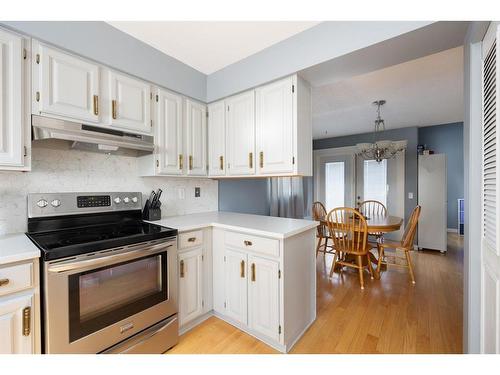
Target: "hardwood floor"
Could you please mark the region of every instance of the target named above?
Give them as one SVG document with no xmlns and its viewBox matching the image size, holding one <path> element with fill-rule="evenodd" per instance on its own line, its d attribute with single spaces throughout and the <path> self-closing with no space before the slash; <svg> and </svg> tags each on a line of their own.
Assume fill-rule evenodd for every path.
<svg viewBox="0 0 500 375">
<path fill-rule="evenodd" d="M 367 273 L 364 291 L 360 290 L 357 272 L 347 269 L 341 274 L 335 272 L 331 280 L 328 275 L 332 259 L 328 254 L 325 258 L 319 254 L 317 261 L 317 319 L 305 334 L 292 349 L 291 353 L 462 353 L 463 241 L 457 234 L 448 234 L 448 251 L 445 255 L 432 251 L 412 252 L 415 272 L 416 285 L 412 287 L 406 269 L 392 268 L 382 273 L 381 280 L 371 280 Z M 275 350 L 217 318 L 212 317 L 181 337 L 179 344 L 168 352 L 177 354 L 216 353 L 254 353 L 277 353 Z"/>
</svg>

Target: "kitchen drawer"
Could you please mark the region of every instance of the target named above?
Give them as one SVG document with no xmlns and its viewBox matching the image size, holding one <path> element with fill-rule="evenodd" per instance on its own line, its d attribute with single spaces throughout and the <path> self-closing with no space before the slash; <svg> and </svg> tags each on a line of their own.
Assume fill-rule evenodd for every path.
<svg viewBox="0 0 500 375">
<path fill-rule="evenodd" d="M 193 231 L 179 234 L 178 239 L 178 245 L 179 249 L 192 248 L 192 247 L 201 246 L 203 243 L 203 233 L 202 229 L 197 231 Z"/>
<path fill-rule="evenodd" d="M 225 244 L 234 247 L 251 251 L 271 256 L 278 257 L 279 255 L 279 240 L 256 236 L 239 233 L 235 232 L 227 231 L 225 233 Z"/>
<path fill-rule="evenodd" d="M 0 286 L 0 295 L 4 295 L 31 287 L 33 284 L 33 263 L 24 263 L 26 264 L 21 264 L 10 266 L 0 268 L 0 281 L 4 284 Z"/>
</svg>

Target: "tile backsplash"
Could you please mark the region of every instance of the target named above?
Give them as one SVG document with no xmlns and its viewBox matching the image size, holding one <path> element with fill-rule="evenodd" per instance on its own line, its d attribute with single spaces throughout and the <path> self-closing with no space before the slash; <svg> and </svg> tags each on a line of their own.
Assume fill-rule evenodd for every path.
<svg viewBox="0 0 500 375">
<path fill-rule="evenodd" d="M 161 199 L 162 203 L 162 216 L 167 216 L 218 210 L 218 184 L 216 180 L 207 179 L 164 177 L 138 177 L 137 158 L 133 157 L 100 154 L 73 150 L 45 148 L 37 146 L 32 149 L 32 172 L 14 172 L 0 171 L 0 235 L 9 233 L 22 232 L 26 231 L 27 215 L 27 194 L 43 192 L 112 191 L 142 191 L 144 202 L 152 189 L 162 188 L 163 192 Z M 201 196 L 195 199 L 195 187 L 201 187 Z M 184 199 L 179 198 L 182 194 L 182 188 L 184 193 Z"/>
</svg>

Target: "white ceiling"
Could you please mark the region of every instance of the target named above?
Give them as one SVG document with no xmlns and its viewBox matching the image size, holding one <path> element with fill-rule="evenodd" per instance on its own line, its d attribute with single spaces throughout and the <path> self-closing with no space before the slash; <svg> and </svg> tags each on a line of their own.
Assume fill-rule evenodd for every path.
<svg viewBox="0 0 500 375">
<path fill-rule="evenodd" d="M 372 102 L 378 99 L 388 100 L 382 109 L 382 117 L 385 121 L 387 129 L 417 126 L 424 126 L 463 121 L 463 47 L 457 47 L 452 49 L 382 69 L 329 84 L 313 88 L 313 135 L 315 139 L 362 133 L 373 131 L 373 124 L 376 113 Z"/>
<path fill-rule="evenodd" d="M 257 22 L 231 22 L 197 21 L 115 21 L 107 23 L 132 36 L 173 57 L 207 75 L 212 73 L 253 54 L 318 24 L 320 22 L 293 22 L 287 21 L 271 22 L 267 21 Z"/>
</svg>

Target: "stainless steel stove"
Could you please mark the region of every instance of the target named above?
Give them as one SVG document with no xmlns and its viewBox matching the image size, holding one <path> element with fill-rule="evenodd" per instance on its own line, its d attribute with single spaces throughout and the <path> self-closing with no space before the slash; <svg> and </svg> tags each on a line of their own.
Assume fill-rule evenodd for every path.
<svg viewBox="0 0 500 375">
<path fill-rule="evenodd" d="M 43 351 L 47 353 L 162 353 L 178 342 L 177 304 L 176 230 L 144 222 L 141 218 L 142 196 L 139 192 L 116 193 L 66 193 L 32 194 L 28 195 L 28 237 L 41 249 Z"/>
</svg>

